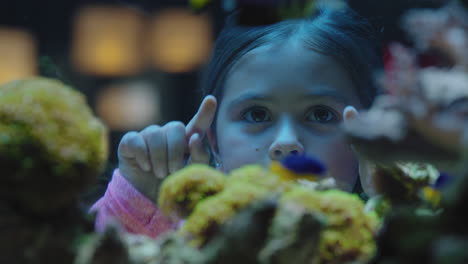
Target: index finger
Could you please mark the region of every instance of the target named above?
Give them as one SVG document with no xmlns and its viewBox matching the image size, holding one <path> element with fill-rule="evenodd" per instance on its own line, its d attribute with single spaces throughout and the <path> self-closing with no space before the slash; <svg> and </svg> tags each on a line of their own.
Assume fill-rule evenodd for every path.
<svg viewBox="0 0 468 264">
<path fill-rule="evenodd" d="M 194 116 L 190 121 L 186 127 L 186 139 L 188 140 L 194 133 L 199 133 L 200 137 L 203 138 L 204 134 L 210 127 L 214 119 L 217 107 L 217 102 L 215 96 L 209 95 L 204 98 L 197 112 Z"/>
</svg>

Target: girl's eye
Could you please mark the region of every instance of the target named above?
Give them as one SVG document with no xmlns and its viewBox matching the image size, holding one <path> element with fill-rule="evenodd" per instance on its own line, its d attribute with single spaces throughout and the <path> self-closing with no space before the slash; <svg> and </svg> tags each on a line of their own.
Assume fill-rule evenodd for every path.
<svg viewBox="0 0 468 264">
<path fill-rule="evenodd" d="M 327 107 L 321 106 L 320 107 L 316 107 L 312 109 L 309 113 L 307 117 L 308 121 L 316 122 L 321 123 L 330 123 L 338 121 L 338 117 L 336 113 L 332 110 Z"/>
<path fill-rule="evenodd" d="M 257 108 L 252 108 L 248 110 L 243 113 L 242 118 L 243 119 L 249 122 L 255 123 L 266 122 L 271 121 L 271 117 L 270 112 L 263 108 L 259 108 L 255 107 Z"/>
</svg>

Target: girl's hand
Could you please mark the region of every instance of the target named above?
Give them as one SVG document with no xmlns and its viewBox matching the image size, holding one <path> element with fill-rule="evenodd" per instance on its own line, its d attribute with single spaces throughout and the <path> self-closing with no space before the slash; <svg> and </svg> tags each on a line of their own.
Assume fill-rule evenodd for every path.
<svg viewBox="0 0 468 264">
<path fill-rule="evenodd" d="M 182 122 L 176 121 L 170 122 L 163 126 L 152 125 L 144 129 L 140 132 L 129 132 L 124 135 L 118 147 L 119 169 L 122 175 L 138 190 L 154 202 L 157 203 L 160 184 L 166 176 L 182 168 L 188 163 L 203 163 L 208 164 L 210 158 L 210 154 L 203 145 L 202 141 L 207 131 L 213 122 L 217 106 L 217 102 L 214 96 L 209 95 L 205 97 L 198 110 L 198 111 L 186 127 Z"/>
<path fill-rule="evenodd" d="M 351 147 L 355 153 L 358 161 L 360 182 L 363 189 L 366 194 L 370 197 L 377 195 L 375 183 L 375 179 L 373 177 L 374 168 L 374 164 L 358 153 L 352 144 Z M 359 112 L 352 106 L 348 106 L 344 109 L 343 114 L 344 126 L 346 127 L 353 120 L 359 118 Z"/>
</svg>

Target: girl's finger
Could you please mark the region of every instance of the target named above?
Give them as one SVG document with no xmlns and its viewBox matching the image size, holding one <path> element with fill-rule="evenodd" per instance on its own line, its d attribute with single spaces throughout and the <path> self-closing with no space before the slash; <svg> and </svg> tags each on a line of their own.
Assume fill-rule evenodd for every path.
<svg viewBox="0 0 468 264">
<path fill-rule="evenodd" d="M 202 139 L 206 132 L 210 127 L 213 121 L 216 112 L 217 104 L 216 97 L 209 95 L 204 98 L 197 112 L 191 120 L 186 127 L 186 139 L 188 142 L 193 134 L 198 133 Z"/>
<path fill-rule="evenodd" d="M 191 163 L 197 163 L 208 164 L 210 159 L 210 155 L 208 151 L 205 147 L 202 139 L 198 133 L 195 133 L 190 137 L 189 142 L 189 146 Z"/>
<path fill-rule="evenodd" d="M 184 166 L 184 155 L 188 150 L 187 143 L 185 137 L 185 125 L 180 122 L 171 122 L 164 126 L 164 130 L 167 138 L 168 162 L 168 172 L 173 173 L 178 170 Z"/>
<path fill-rule="evenodd" d="M 120 142 L 118 149 L 118 156 L 121 161 L 131 162 L 136 162 L 141 169 L 146 172 L 150 171 L 151 167 L 149 159 L 148 160 L 149 155 L 147 147 L 145 142 L 143 138 L 139 133 L 135 132 L 127 132 L 124 136 Z"/>
<path fill-rule="evenodd" d="M 359 114 L 355 107 L 348 105 L 350 106 L 345 107 L 345 109 L 343 111 L 343 119 L 346 126 L 349 122 L 349 121 L 354 119 L 358 117 L 359 115 Z"/>
<path fill-rule="evenodd" d="M 149 151 L 150 160 L 154 173 L 156 177 L 162 179 L 167 176 L 168 172 L 167 161 L 168 161 L 167 152 L 167 142 L 166 135 L 160 126 L 152 125 L 143 130 L 141 133 L 145 141 Z"/>
</svg>

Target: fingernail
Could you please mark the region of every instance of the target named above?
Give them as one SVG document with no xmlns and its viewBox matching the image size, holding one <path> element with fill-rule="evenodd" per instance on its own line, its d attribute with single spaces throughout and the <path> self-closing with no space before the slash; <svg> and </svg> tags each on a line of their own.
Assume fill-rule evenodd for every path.
<svg viewBox="0 0 468 264">
<path fill-rule="evenodd" d="M 348 106 L 346 107 L 345 108 L 343 112 L 345 115 L 345 119 L 358 117 L 359 113 L 356 109 L 356 108 L 352 106 Z"/>
<path fill-rule="evenodd" d="M 190 137 L 189 144 L 190 145 L 191 145 L 193 141 L 198 140 L 200 137 L 199 133 L 195 133 Z"/>
<path fill-rule="evenodd" d="M 351 105 L 347 105 L 349 106 L 346 106 L 344 110 L 345 112 L 348 111 L 352 111 L 356 113 L 357 115 L 358 113 L 357 109 L 353 106 Z"/>
</svg>

